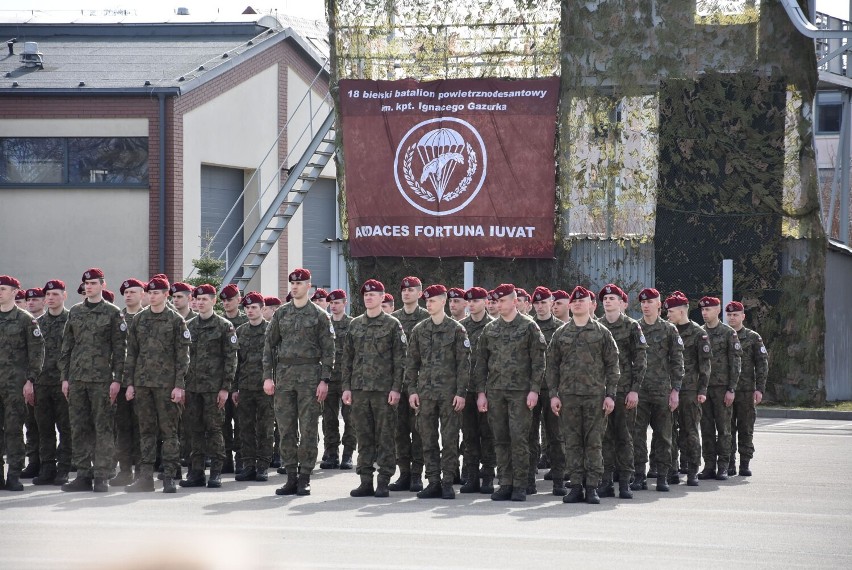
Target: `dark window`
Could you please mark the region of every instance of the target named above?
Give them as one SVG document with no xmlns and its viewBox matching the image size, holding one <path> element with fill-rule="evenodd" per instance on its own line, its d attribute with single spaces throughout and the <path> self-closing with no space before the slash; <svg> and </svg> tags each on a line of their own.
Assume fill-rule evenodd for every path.
<svg viewBox="0 0 852 570">
<path fill-rule="evenodd" d="M 817 114 L 817 133 L 822 134 L 839 133 L 841 124 L 842 108 L 841 96 L 839 92 L 823 92 L 817 94 L 816 116 Z"/>
<path fill-rule="evenodd" d="M 36 183 L 49 184 L 65 182 L 64 166 L 65 162 L 65 147 L 64 140 L 60 138 L 5 138 L 0 140 L 0 183 L 16 183 L 31 184 Z"/>
</svg>

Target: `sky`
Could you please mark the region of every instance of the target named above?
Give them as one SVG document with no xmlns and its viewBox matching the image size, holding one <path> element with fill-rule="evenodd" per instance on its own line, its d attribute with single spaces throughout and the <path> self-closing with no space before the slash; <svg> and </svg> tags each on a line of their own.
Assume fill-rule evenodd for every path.
<svg viewBox="0 0 852 570">
<path fill-rule="evenodd" d="M 850 0 L 816 0 L 816 8 L 818 12 L 820 12 L 843 19 L 849 19 L 848 17 L 850 4 Z"/>
</svg>

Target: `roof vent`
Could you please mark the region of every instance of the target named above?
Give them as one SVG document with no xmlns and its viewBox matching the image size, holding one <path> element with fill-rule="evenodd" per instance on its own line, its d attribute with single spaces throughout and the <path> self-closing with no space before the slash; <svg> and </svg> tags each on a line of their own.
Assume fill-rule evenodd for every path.
<svg viewBox="0 0 852 570">
<path fill-rule="evenodd" d="M 189 9 L 186 7 L 178 7 L 177 10 L 177 15 L 182 16 L 186 16 L 190 15 Z"/>
<path fill-rule="evenodd" d="M 38 42 L 25 42 L 23 52 L 20 57 L 21 63 L 30 68 L 37 67 L 43 67 L 43 54 L 38 51 Z"/>
</svg>

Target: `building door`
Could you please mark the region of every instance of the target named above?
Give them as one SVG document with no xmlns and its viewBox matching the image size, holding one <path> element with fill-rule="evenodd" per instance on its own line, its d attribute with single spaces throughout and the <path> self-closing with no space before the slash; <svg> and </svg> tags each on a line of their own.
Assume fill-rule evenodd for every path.
<svg viewBox="0 0 852 570">
<path fill-rule="evenodd" d="M 210 251 L 211 256 L 230 261 L 235 258 L 244 243 L 243 229 L 241 229 L 244 213 L 242 193 L 244 181 L 244 170 L 238 169 L 201 165 L 201 248 L 205 248 L 221 226 L 221 230 L 211 244 Z M 227 249 L 226 255 L 221 255 Z"/>
<path fill-rule="evenodd" d="M 303 266 L 312 272 L 312 283 L 317 287 L 327 288 L 331 286 L 331 264 L 330 247 L 322 241 L 328 238 L 334 239 L 336 226 L 335 179 L 318 179 L 313 185 L 303 204 Z"/>
</svg>

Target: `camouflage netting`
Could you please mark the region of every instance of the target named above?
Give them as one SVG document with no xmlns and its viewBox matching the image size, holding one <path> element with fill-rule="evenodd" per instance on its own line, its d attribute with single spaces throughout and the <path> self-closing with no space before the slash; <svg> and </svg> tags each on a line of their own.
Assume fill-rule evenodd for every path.
<svg viewBox="0 0 852 570">
<path fill-rule="evenodd" d="M 657 284 L 662 291 L 683 290 L 693 298 L 721 292 L 720 264 L 723 257 L 735 260 L 735 296 L 746 301 L 749 323 L 763 334 L 771 350 L 770 397 L 784 402 L 819 403 L 824 400 L 823 373 L 825 237 L 820 220 L 811 110 L 816 81 L 814 45 L 794 29 L 778 1 L 612 0 L 462 0 L 448 4 L 406 0 L 327 0 L 334 80 L 342 78 L 394 79 L 398 78 L 521 77 L 561 75 L 557 161 L 556 251 L 554 260 L 476 259 L 476 281 L 487 288 L 508 281 L 529 289 L 540 283 L 569 287 L 579 283 L 592 287 L 589 270 L 570 260 L 571 246 L 581 239 L 615 240 L 632 252 L 645 242 L 654 241 Z M 394 293 L 402 276 L 415 273 L 427 281 L 461 285 L 463 259 L 351 258 L 347 256 L 354 291 L 365 277 L 379 277 Z M 783 240 L 793 238 L 807 241 L 806 254 L 789 264 L 793 271 L 782 271 Z M 345 154 L 338 154 L 341 222 L 346 239 Z"/>
</svg>

